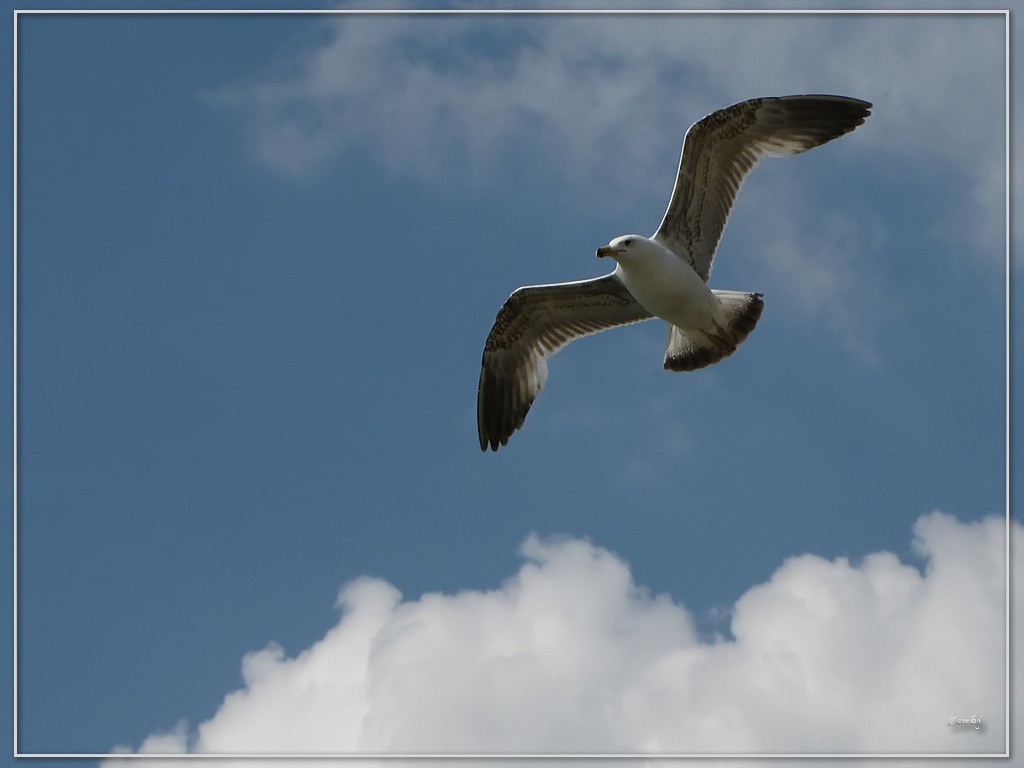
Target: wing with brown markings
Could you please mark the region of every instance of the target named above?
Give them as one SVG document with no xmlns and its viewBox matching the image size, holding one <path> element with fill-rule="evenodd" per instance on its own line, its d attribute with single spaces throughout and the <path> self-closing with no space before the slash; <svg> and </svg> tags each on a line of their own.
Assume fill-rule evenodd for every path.
<svg viewBox="0 0 1024 768">
<path fill-rule="evenodd" d="M 709 278 L 714 255 L 729 213 L 744 177 L 763 156 L 798 154 L 848 133 L 863 123 L 870 113 L 871 103 L 849 97 L 826 95 L 800 95 L 751 99 L 712 113 L 690 127 L 685 136 L 676 182 L 666 213 L 654 237 L 686 260 L 706 282 Z"/>
<path fill-rule="evenodd" d="M 610 328 L 647 319 L 653 317 L 633 297 L 615 274 L 597 278 L 563 283 L 521 287 L 512 293 L 499 312 L 485 342 L 478 392 L 478 431 L 481 450 L 497 450 L 523 424 L 528 411 L 547 378 L 547 359 L 572 340 Z"/>
</svg>

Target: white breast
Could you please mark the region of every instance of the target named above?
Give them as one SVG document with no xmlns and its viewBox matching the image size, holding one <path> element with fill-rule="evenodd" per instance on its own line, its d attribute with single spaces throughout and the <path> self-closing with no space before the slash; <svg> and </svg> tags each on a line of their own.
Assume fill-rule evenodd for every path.
<svg viewBox="0 0 1024 768">
<path fill-rule="evenodd" d="M 701 328 L 710 326 L 717 301 L 707 285 L 693 269 L 675 254 L 654 241 L 648 241 L 617 257 L 616 273 L 636 299 L 651 313 L 683 329 Z"/>
</svg>

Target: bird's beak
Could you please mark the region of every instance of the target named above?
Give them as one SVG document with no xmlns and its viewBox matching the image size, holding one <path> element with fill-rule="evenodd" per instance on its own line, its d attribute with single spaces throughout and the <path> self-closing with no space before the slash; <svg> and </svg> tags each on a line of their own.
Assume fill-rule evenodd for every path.
<svg viewBox="0 0 1024 768">
<path fill-rule="evenodd" d="M 610 246 L 602 246 L 597 249 L 596 254 L 597 258 L 612 257 L 622 252 L 622 249 L 614 248 Z"/>
</svg>

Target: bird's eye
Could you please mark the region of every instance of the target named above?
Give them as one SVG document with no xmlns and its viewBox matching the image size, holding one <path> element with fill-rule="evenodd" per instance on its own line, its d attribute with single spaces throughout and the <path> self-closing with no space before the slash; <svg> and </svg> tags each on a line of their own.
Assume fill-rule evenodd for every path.
<svg viewBox="0 0 1024 768">
<path fill-rule="evenodd" d="M 627 238 L 624 242 L 624 244 L 628 246 L 632 245 L 634 241 L 633 238 Z"/>
</svg>

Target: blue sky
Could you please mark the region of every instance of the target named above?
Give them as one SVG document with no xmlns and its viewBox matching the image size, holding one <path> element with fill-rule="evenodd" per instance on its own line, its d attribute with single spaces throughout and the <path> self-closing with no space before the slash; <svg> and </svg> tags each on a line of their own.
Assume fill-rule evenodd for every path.
<svg viewBox="0 0 1024 768">
<path fill-rule="evenodd" d="M 941 536 L 967 541 L 971 524 L 1004 513 L 1004 71 L 1003 16 L 557 17 L 128 15 L 21 15 L 18 30 L 18 377 L 19 750 L 36 753 L 103 753 L 185 725 L 187 743 L 242 683 L 241 658 L 274 642 L 291 658 L 314 646 L 338 623 L 338 589 L 365 576 L 387 581 L 413 606 L 422 594 L 505 589 L 525 562 L 519 546 L 536 533 L 532 559 L 556 569 L 575 541 L 627 564 L 632 582 L 685 608 L 698 643 L 732 643 L 739 600 L 778 575 L 785 559 L 806 554 L 869 572 L 864 557 L 884 551 L 928 574 Z M 497 455 L 478 451 L 474 419 L 481 346 L 499 305 L 516 286 L 601 275 L 593 250 L 619 233 L 654 231 L 665 208 L 685 127 L 712 110 L 755 95 L 834 92 L 873 101 L 875 114 L 852 135 L 799 157 L 765 161 L 746 182 L 718 252 L 712 287 L 764 291 L 766 308 L 757 329 L 734 356 L 701 372 L 671 375 L 660 368 L 665 329 L 652 322 L 583 340 L 561 352 L 523 430 Z M 937 510 L 957 521 L 944 528 L 919 521 Z"/>
</svg>

